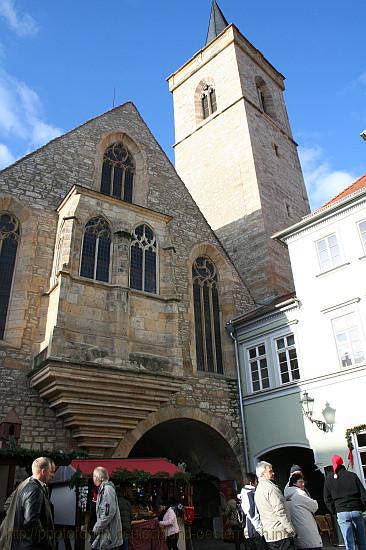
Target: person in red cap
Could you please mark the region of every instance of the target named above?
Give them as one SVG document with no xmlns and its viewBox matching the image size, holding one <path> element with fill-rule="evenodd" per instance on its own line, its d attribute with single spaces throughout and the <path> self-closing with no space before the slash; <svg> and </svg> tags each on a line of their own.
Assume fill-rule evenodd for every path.
<svg viewBox="0 0 366 550">
<path fill-rule="evenodd" d="M 366 541 L 365 528 L 362 510 L 366 510 L 366 492 L 360 480 L 356 474 L 345 469 L 342 457 L 338 455 L 333 455 L 332 459 L 333 473 L 326 478 L 324 486 L 324 501 L 331 513 L 337 516 L 337 521 L 343 536 L 344 542 L 346 546 L 346 550 L 355 550 L 356 543 L 359 550 L 366 550 Z"/>
</svg>

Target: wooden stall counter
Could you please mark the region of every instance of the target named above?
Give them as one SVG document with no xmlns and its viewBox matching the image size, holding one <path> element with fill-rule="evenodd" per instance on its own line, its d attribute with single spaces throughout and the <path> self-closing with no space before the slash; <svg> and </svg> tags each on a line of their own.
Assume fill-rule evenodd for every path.
<svg viewBox="0 0 366 550">
<path fill-rule="evenodd" d="M 129 550 L 168 550 L 165 538 L 164 530 L 160 528 L 158 520 L 154 519 L 148 520 L 140 520 L 132 521 L 132 530 L 129 539 Z"/>
</svg>

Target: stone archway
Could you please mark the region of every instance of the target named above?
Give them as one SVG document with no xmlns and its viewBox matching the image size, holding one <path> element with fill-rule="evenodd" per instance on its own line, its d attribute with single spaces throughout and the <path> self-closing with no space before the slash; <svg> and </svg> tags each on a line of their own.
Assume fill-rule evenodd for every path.
<svg viewBox="0 0 366 550">
<path fill-rule="evenodd" d="M 188 407 L 177 408 L 169 405 L 152 414 L 127 435 L 114 452 L 114 457 L 142 456 L 147 457 L 162 456 L 176 462 L 183 459 L 192 473 L 203 472 L 220 480 L 234 479 L 241 480 L 241 462 L 240 443 L 236 433 L 232 427 L 223 420 L 215 418 L 199 410 Z"/>
<path fill-rule="evenodd" d="M 303 472 L 307 488 L 311 496 L 318 501 L 319 507 L 319 512 L 325 513 L 326 510 L 323 499 L 323 494 L 324 476 L 316 465 L 313 450 L 307 447 L 289 445 L 275 448 L 267 451 L 260 456 L 259 460 L 263 460 L 272 464 L 275 472 L 276 481 L 282 490 L 284 488 L 289 478 L 290 467 L 295 464 L 300 466 Z"/>
</svg>

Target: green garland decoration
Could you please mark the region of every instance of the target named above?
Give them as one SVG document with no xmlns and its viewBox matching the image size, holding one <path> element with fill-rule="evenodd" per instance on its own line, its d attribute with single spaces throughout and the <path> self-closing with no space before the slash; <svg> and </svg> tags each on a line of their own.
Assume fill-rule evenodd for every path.
<svg viewBox="0 0 366 550">
<path fill-rule="evenodd" d="M 119 468 L 114 471 L 112 476 L 114 480 L 118 483 L 126 484 L 131 483 L 145 483 L 151 479 L 151 474 L 143 470 L 137 470 L 129 471 L 124 468 Z"/>
<path fill-rule="evenodd" d="M 173 479 L 177 481 L 181 481 L 186 484 L 188 484 L 191 478 L 192 477 L 190 473 L 181 471 L 183 472 L 177 472 L 173 475 Z"/>
<path fill-rule="evenodd" d="M 36 450 L 22 447 L 18 445 L 17 441 L 13 436 L 8 438 L 1 438 L 1 440 L 5 442 L 7 446 L 0 449 L 0 460 L 3 461 L 10 460 L 16 462 L 16 465 L 27 468 L 29 469 L 34 459 L 40 456 L 48 457 L 54 461 L 56 465 L 69 465 L 73 459 L 84 459 L 88 457 L 88 455 L 85 451 L 79 450 L 74 450 L 70 452 L 65 452 L 61 450 Z"/>
<path fill-rule="evenodd" d="M 354 446 L 352 442 L 352 435 L 354 434 L 356 435 L 363 431 L 366 431 L 366 424 L 363 424 L 347 429 L 345 435 L 346 440 L 347 442 L 347 446 L 350 451 L 354 451 Z"/>
</svg>

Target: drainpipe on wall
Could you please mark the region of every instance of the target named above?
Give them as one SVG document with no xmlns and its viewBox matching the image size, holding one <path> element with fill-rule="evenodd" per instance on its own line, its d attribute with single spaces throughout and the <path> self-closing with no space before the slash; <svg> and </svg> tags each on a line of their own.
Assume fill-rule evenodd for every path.
<svg viewBox="0 0 366 550">
<path fill-rule="evenodd" d="M 246 473 L 250 471 L 249 467 L 248 452 L 247 438 L 245 421 L 243 401 L 240 369 L 237 340 L 235 334 L 233 323 L 234 322 L 230 321 L 226 325 L 226 329 L 230 337 L 233 339 L 235 348 L 235 355 L 237 378 L 238 385 L 239 403 L 239 411 L 241 423 L 242 432 L 243 440 L 243 448 L 244 462 Z"/>
</svg>

